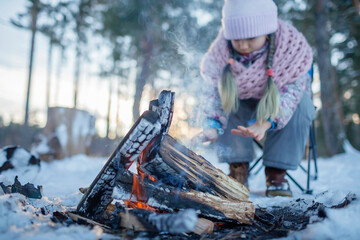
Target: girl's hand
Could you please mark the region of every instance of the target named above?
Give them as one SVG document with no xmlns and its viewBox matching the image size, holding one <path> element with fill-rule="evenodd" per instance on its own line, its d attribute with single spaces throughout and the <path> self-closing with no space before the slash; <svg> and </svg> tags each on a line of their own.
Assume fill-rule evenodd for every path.
<svg viewBox="0 0 360 240">
<path fill-rule="evenodd" d="M 232 133 L 236 135 L 240 135 L 244 137 L 252 137 L 259 141 L 264 137 L 267 130 L 271 127 L 271 123 L 268 121 L 264 121 L 261 123 L 260 124 L 257 120 L 254 124 L 248 127 L 238 126 L 237 129 L 232 129 L 231 132 Z"/>
<path fill-rule="evenodd" d="M 191 145 L 197 145 L 197 144 L 210 141 L 213 142 L 217 139 L 218 135 L 217 130 L 213 128 L 208 128 L 210 129 L 206 129 L 195 136 L 191 139 Z"/>
</svg>

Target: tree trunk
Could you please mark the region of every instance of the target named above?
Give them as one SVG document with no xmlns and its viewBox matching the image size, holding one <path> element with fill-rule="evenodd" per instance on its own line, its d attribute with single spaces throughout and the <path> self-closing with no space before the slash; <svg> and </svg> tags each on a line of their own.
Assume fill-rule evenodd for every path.
<svg viewBox="0 0 360 240">
<path fill-rule="evenodd" d="M 109 92 L 108 101 L 107 118 L 107 123 L 106 134 L 106 138 L 109 138 L 110 126 L 110 116 L 111 112 L 112 96 L 112 80 L 110 75 L 109 80 Z"/>
<path fill-rule="evenodd" d="M 59 105 L 60 99 L 59 101 L 60 84 L 61 79 L 62 65 L 64 64 L 65 54 L 65 48 L 61 47 L 61 51 L 58 64 L 57 63 L 56 78 L 56 85 L 55 98 L 54 96 L 53 100 L 57 105 Z"/>
<path fill-rule="evenodd" d="M 142 49 L 143 53 L 142 60 L 142 64 L 140 72 L 136 79 L 135 86 L 135 92 L 133 108 L 133 120 L 134 122 L 139 118 L 140 114 L 140 107 L 141 99 L 144 87 L 148 79 L 150 72 L 150 62 L 152 54 L 152 47 L 153 49 L 152 41 L 151 39 L 145 36 L 142 43 Z"/>
<path fill-rule="evenodd" d="M 38 14 L 39 0 L 34 0 L 31 12 L 32 17 L 31 28 L 32 33 L 31 44 L 30 52 L 29 65 L 27 92 L 26 99 L 25 114 L 24 121 L 24 125 L 28 127 L 29 110 L 30 92 L 31 88 L 32 70 L 33 62 L 33 58 L 35 46 L 35 40 L 36 32 L 37 18 Z"/>
<path fill-rule="evenodd" d="M 52 64 L 52 55 L 53 43 L 51 37 L 50 39 L 48 53 L 48 60 L 47 71 L 47 75 L 46 98 L 46 108 L 48 109 L 50 105 L 50 98 L 51 86 L 51 82 Z"/>
<path fill-rule="evenodd" d="M 74 81 L 74 103 L 73 107 L 75 108 L 77 107 L 78 95 L 79 82 L 80 74 L 80 68 L 81 56 L 80 43 L 80 39 L 78 39 L 78 42 L 76 48 L 76 57 L 75 64 Z"/>
<path fill-rule="evenodd" d="M 354 5 L 357 17 L 358 16 L 359 16 L 360 7 L 359 4 L 359 0 L 353 0 Z"/>
<path fill-rule="evenodd" d="M 120 118 L 120 102 L 121 92 L 120 88 L 121 84 L 121 79 L 122 78 L 118 77 L 117 84 L 117 103 L 116 120 L 116 136 L 114 137 L 118 138 L 120 136 L 119 132 Z"/>
<path fill-rule="evenodd" d="M 339 115 L 339 111 L 341 108 L 341 104 L 336 96 L 336 84 L 335 79 L 332 73 L 331 58 L 331 51 L 329 41 L 329 35 L 328 31 L 329 17 L 328 0 L 317 0 L 316 15 L 316 32 L 317 58 L 319 68 L 321 84 L 321 96 L 322 106 L 321 113 L 327 151 L 331 156 L 345 151 L 342 147 L 345 136 L 341 119 Z"/>
</svg>

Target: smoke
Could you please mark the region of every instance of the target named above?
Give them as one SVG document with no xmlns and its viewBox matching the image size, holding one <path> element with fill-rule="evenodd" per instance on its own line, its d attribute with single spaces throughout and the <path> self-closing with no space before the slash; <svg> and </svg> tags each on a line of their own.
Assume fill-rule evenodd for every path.
<svg viewBox="0 0 360 240">
<path fill-rule="evenodd" d="M 203 80 L 200 74 L 200 62 L 205 53 L 204 45 L 208 45 L 211 40 L 205 38 L 199 34 L 199 26 L 189 24 L 189 20 L 183 16 L 175 28 L 175 30 L 167 33 L 167 38 L 174 46 L 175 53 L 179 58 L 181 62 L 179 72 L 180 83 L 178 86 L 177 100 L 180 97 L 184 98 L 183 111 L 185 111 L 187 115 L 187 123 L 191 126 L 199 126 L 201 121 L 201 112 L 200 106 L 203 87 Z"/>
</svg>

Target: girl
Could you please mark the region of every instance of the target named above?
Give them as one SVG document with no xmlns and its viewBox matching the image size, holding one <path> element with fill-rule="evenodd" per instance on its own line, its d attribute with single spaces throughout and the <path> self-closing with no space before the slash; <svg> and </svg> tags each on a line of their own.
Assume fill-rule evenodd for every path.
<svg viewBox="0 0 360 240">
<path fill-rule="evenodd" d="M 216 141 L 217 153 L 220 161 L 230 163 L 230 175 L 242 183 L 247 185 L 247 180 L 249 164 L 254 155 L 252 137 L 260 141 L 266 134 L 263 162 L 265 168 L 267 191 L 266 196 L 292 196 L 288 183 L 285 178 L 286 170 L 295 170 L 303 155 L 311 123 L 314 117 L 314 108 L 310 96 L 310 77 L 308 73 L 312 63 L 312 51 L 304 36 L 293 27 L 278 19 L 276 4 L 271 0 L 226 0 L 222 12 L 222 28 L 201 62 L 201 74 L 205 81 L 205 92 L 206 100 L 203 106 L 206 117 L 204 131 L 195 138 L 204 141 Z"/>
</svg>

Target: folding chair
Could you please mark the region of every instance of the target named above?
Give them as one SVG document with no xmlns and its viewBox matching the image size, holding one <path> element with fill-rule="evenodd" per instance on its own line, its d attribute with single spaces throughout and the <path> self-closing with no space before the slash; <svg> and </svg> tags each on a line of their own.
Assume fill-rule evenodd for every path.
<svg viewBox="0 0 360 240">
<path fill-rule="evenodd" d="M 313 119 L 311 126 L 310 125 L 309 138 L 308 143 L 306 148 L 307 164 L 307 169 L 301 165 L 301 162 L 299 165 L 300 169 L 305 173 L 307 174 L 307 179 L 306 188 L 300 185 L 298 181 L 287 172 L 286 174 L 291 181 L 304 193 L 308 194 L 312 194 L 312 190 L 310 189 L 311 169 L 311 160 L 313 160 L 314 169 L 315 173 L 312 179 L 316 181 L 318 177 L 317 158 L 316 140 L 315 131 L 315 122 Z M 249 173 L 251 173 L 257 165 L 261 160 L 262 160 L 263 156 L 262 154 L 261 156 L 257 158 L 255 162 L 251 165 L 249 169 Z M 263 151 L 263 147 L 259 142 L 254 139 L 254 143 Z M 312 81 L 313 79 L 313 68 L 311 68 L 309 72 L 309 76 L 310 74 Z M 259 173 L 263 166 L 261 168 L 257 169 L 257 171 L 252 175 L 256 175 Z"/>
<path fill-rule="evenodd" d="M 317 180 L 318 176 L 317 159 L 317 155 L 315 133 L 315 131 L 314 120 L 311 126 L 310 125 L 309 138 L 306 151 L 307 159 L 307 168 L 306 170 L 304 166 L 302 166 L 300 162 L 299 166 L 302 171 L 307 174 L 307 179 L 306 188 L 300 185 L 300 183 L 293 177 L 287 172 L 286 174 L 293 183 L 304 193 L 308 194 L 312 194 L 312 190 L 310 189 L 311 171 L 311 160 L 313 160 L 314 169 L 315 173 L 313 177 L 312 178 L 313 180 Z M 264 155 L 261 155 L 261 156 L 257 158 L 255 162 L 251 165 L 249 169 L 250 174 L 262 159 Z M 262 151 L 263 147 L 259 142 L 254 139 L 254 142 Z M 255 173 L 252 175 L 256 175 L 261 171 L 262 167 L 258 169 L 257 169 Z"/>
</svg>

